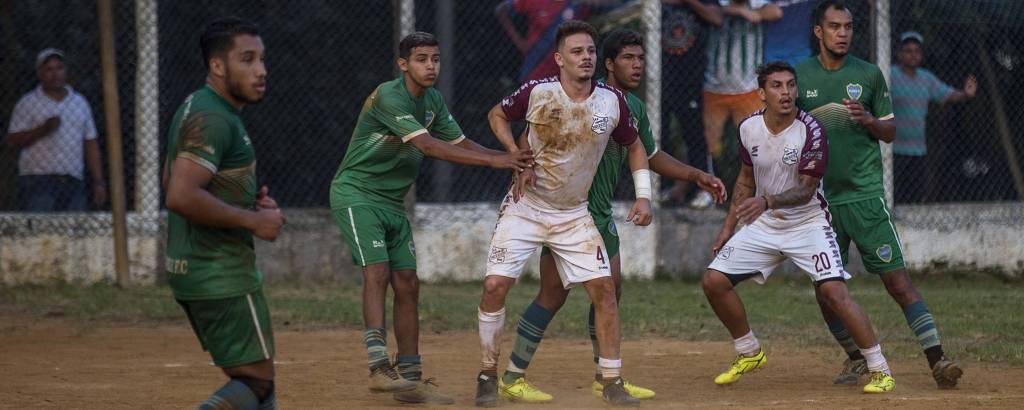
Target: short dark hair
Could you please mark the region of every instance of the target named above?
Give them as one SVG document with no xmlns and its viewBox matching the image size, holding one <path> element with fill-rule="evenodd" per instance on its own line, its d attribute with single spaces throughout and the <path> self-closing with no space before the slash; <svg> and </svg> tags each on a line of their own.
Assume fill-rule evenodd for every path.
<svg viewBox="0 0 1024 410">
<path fill-rule="evenodd" d="M 774 73 L 785 71 L 789 72 L 793 75 L 795 80 L 797 75 L 795 69 L 787 63 L 783 61 L 775 61 L 758 66 L 756 70 L 757 80 L 759 88 L 764 88 L 768 76 Z"/>
<path fill-rule="evenodd" d="M 438 46 L 438 42 L 434 35 L 426 32 L 418 31 L 407 35 L 399 42 L 399 58 L 408 59 L 411 54 L 413 49 L 417 47 L 431 46 L 436 47 Z"/>
<path fill-rule="evenodd" d="M 216 20 L 208 24 L 204 30 L 200 38 L 200 46 L 205 67 L 209 69 L 209 60 L 213 55 L 223 53 L 232 49 L 234 37 L 240 35 L 246 35 L 259 36 L 259 29 L 257 25 L 250 21 L 234 17 L 228 17 Z"/>
<path fill-rule="evenodd" d="M 604 59 L 610 59 L 614 60 L 626 46 L 636 45 L 644 48 L 644 40 L 642 35 L 635 30 L 623 28 L 618 28 L 607 35 L 602 43 L 602 53 Z"/>
<path fill-rule="evenodd" d="M 597 30 L 589 24 L 585 22 L 577 20 L 569 20 L 562 23 L 557 27 L 556 38 L 556 50 L 560 49 L 564 42 L 565 38 L 571 35 L 579 33 L 586 33 L 596 42 L 598 35 Z"/>
<path fill-rule="evenodd" d="M 814 11 L 813 17 L 814 19 L 814 25 L 821 26 L 826 12 L 830 9 L 845 10 L 852 13 L 852 12 L 844 0 L 822 0 L 817 6 Z"/>
</svg>

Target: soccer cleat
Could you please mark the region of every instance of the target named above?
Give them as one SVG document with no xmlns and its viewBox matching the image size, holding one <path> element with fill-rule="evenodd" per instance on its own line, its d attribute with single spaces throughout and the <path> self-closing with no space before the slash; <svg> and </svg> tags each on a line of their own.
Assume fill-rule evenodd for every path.
<svg viewBox="0 0 1024 410">
<path fill-rule="evenodd" d="M 868 374 L 868 371 L 865 359 L 851 360 L 847 358 L 844 362 L 843 368 L 834 381 L 834 384 L 839 385 L 857 385 L 861 376 Z"/>
<path fill-rule="evenodd" d="M 614 381 L 603 387 L 602 396 L 605 402 L 614 406 L 637 406 L 640 404 L 640 400 L 630 395 L 630 393 L 626 391 L 625 384 L 622 378 L 616 378 Z"/>
<path fill-rule="evenodd" d="M 394 393 L 393 398 L 398 401 L 405 403 L 414 403 L 437 404 L 448 405 L 456 403 L 454 399 L 440 392 L 433 378 L 428 378 L 417 384 L 415 388 L 407 391 Z"/>
<path fill-rule="evenodd" d="M 623 385 L 627 393 L 631 396 L 638 399 L 644 400 L 652 398 L 655 396 L 655 391 L 632 384 L 627 380 L 623 379 Z M 598 381 L 594 381 L 592 384 L 592 392 L 598 396 L 602 396 L 604 385 Z"/>
<path fill-rule="evenodd" d="M 877 394 L 890 392 L 895 389 L 895 381 L 892 376 L 884 372 L 872 372 L 870 380 L 864 387 L 862 392 L 866 393 Z"/>
<path fill-rule="evenodd" d="M 962 375 L 963 371 L 958 362 L 942 357 L 942 359 L 935 363 L 932 369 L 932 374 L 940 389 L 952 389 L 956 387 L 958 380 Z"/>
<path fill-rule="evenodd" d="M 496 407 L 498 404 L 498 390 L 497 377 L 487 375 L 481 372 L 478 376 L 477 381 L 477 385 L 475 405 L 478 407 Z"/>
<path fill-rule="evenodd" d="M 520 377 L 514 383 L 507 385 L 501 380 L 498 381 L 498 389 L 500 397 L 514 402 L 531 403 L 543 403 L 553 400 L 553 396 L 542 391 L 526 381 L 525 377 Z"/>
<path fill-rule="evenodd" d="M 764 365 L 767 360 L 763 351 L 759 351 L 758 354 L 752 357 L 748 357 L 741 355 L 738 356 L 727 371 L 717 376 L 713 381 L 719 385 L 727 385 L 736 382 L 743 374 L 755 371 Z"/>
<path fill-rule="evenodd" d="M 417 388 L 417 383 L 413 381 L 407 380 L 400 376 L 393 366 L 389 365 L 385 365 L 373 369 L 369 377 L 369 389 L 373 392 L 399 392 L 412 390 Z"/>
</svg>

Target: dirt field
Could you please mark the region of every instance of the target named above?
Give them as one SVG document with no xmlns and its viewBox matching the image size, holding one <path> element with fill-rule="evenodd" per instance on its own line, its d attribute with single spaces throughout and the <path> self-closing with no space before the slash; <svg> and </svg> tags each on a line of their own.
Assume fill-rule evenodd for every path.
<svg viewBox="0 0 1024 410">
<path fill-rule="evenodd" d="M 60 318 L 35 321 L 4 316 L 0 330 L 0 408 L 71 408 L 94 409 L 135 408 L 193 408 L 224 380 L 186 326 L 138 327 L 105 327 L 83 330 Z M 716 387 L 710 380 L 732 360 L 732 343 L 695 343 L 664 339 L 628 340 L 623 349 L 625 375 L 640 384 L 656 389 L 658 396 L 642 405 L 647 408 L 703 408 L 733 406 L 748 408 L 878 408 L 892 406 L 915 409 L 958 408 L 1018 408 L 1024 397 L 1024 370 L 997 363 L 971 362 L 958 390 L 937 391 L 922 359 L 891 361 L 898 383 L 895 393 L 879 396 L 862 395 L 857 388 L 831 386 L 839 355 L 826 349 L 805 349 L 780 343 L 766 345 L 770 360 L 764 369 L 727 388 Z M 330 408 L 401 407 L 387 395 L 370 394 L 365 386 L 365 355 L 360 332 L 352 330 L 300 332 L 282 331 L 277 332 L 279 402 L 282 408 Z M 593 371 L 588 339 L 553 338 L 544 341 L 530 369 L 530 378 L 556 397 L 555 402 L 540 408 L 601 408 L 605 405 L 588 390 Z M 476 333 L 424 334 L 421 344 L 426 373 L 457 398 L 456 408 L 472 406 L 478 357 Z M 507 333 L 502 361 L 506 361 L 510 343 Z M 504 407 L 529 407 L 505 403 Z"/>
</svg>

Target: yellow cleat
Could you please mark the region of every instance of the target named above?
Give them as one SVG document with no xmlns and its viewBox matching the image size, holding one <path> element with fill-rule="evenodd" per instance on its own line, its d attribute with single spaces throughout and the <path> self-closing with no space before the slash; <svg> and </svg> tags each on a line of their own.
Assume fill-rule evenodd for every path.
<svg viewBox="0 0 1024 410">
<path fill-rule="evenodd" d="M 655 396 L 655 391 L 635 385 L 624 379 L 623 378 L 624 387 L 627 393 L 632 397 L 643 400 L 650 399 Z M 603 392 L 604 388 L 603 384 L 595 380 L 592 384 L 592 391 L 596 396 L 603 397 Z"/>
<path fill-rule="evenodd" d="M 763 351 L 759 351 L 758 354 L 752 357 L 747 357 L 742 355 L 738 356 L 727 371 L 717 376 L 713 381 L 718 385 L 727 385 L 736 382 L 743 374 L 755 371 L 764 365 L 767 360 Z"/>
<path fill-rule="evenodd" d="M 525 377 L 521 377 L 511 384 L 505 384 L 499 377 L 498 384 L 499 397 L 515 402 L 530 403 L 543 403 L 553 400 L 553 396 L 542 391 L 533 385 L 526 381 Z"/>
<path fill-rule="evenodd" d="M 877 394 L 890 392 L 895 389 L 895 381 L 892 376 L 883 372 L 873 372 L 870 377 L 870 381 L 864 386 L 863 391 L 865 393 Z"/>
</svg>

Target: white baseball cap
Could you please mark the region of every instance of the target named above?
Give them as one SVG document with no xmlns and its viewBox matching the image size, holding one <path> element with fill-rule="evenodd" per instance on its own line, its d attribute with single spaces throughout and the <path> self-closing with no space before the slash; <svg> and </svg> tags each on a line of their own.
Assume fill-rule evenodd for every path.
<svg viewBox="0 0 1024 410">
<path fill-rule="evenodd" d="M 63 60 L 64 58 L 64 51 L 54 48 L 46 48 L 38 53 L 35 66 L 37 70 L 51 57 L 56 56 Z"/>
<path fill-rule="evenodd" d="M 908 31 L 901 34 L 900 39 L 901 44 L 909 40 L 916 40 L 919 44 L 923 45 L 924 41 L 923 36 L 919 32 L 913 31 Z"/>
</svg>

